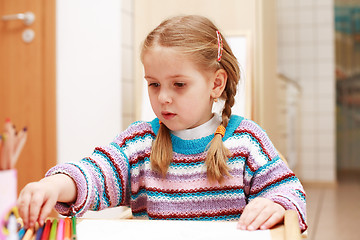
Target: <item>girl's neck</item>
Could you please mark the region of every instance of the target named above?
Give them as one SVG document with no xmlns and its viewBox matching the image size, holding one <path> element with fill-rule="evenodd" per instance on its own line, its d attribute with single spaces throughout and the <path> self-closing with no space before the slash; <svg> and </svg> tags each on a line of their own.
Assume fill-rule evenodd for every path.
<svg viewBox="0 0 360 240">
<path fill-rule="evenodd" d="M 197 139 L 208 136 L 215 133 L 216 129 L 220 125 L 221 121 L 221 117 L 217 114 L 215 113 L 211 119 L 205 123 L 197 127 L 190 129 L 181 130 L 177 131 L 171 131 L 172 134 L 184 140 L 188 140 Z"/>
</svg>

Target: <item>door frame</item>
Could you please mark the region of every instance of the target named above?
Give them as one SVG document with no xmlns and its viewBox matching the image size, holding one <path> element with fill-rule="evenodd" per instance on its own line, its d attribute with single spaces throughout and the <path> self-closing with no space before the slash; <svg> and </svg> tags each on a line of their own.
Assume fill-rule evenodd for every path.
<svg viewBox="0 0 360 240">
<path fill-rule="evenodd" d="M 43 48 L 44 57 L 43 82 L 43 86 L 46 90 L 43 96 L 44 112 L 44 143 L 45 144 L 44 149 L 45 169 L 48 169 L 53 166 L 57 163 L 56 122 L 56 0 L 43 0 L 44 8 L 43 18 L 44 34 L 44 41 Z"/>
</svg>

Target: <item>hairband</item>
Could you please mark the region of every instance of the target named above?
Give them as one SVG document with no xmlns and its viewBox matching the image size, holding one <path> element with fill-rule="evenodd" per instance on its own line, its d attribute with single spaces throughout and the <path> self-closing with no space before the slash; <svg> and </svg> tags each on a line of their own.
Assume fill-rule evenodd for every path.
<svg viewBox="0 0 360 240">
<path fill-rule="evenodd" d="M 219 134 L 223 137 L 224 137 L 226 129 L 225 128 L 223 125 L 219 125 L 216 131 L 215 130 L 215 135 L 218 134 Z"/>
<path fill-rule="evenodd" d="M 218 50 L 217 61 L 220 62 L 221 60 L 222 55 L 223 51 L 223 41 L 220 33 L 217 29 L 216 34 L 217 34 Z"/>
</svg>

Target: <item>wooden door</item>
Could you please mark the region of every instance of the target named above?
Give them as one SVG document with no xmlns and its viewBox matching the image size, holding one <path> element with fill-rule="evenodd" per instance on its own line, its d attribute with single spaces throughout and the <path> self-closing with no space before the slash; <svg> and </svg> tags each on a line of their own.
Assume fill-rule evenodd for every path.
<svg viewBox="0 0 360 240">
<path fill-rule="evenodd" d="M 25 126 L 28 128 L 28 139 L 16 166 L 18 170 L 18 190 L 22 189 L 28 182 L 39 180 L 43 177 L 47 169 L 56 163 L 56 122 L 55 69 L 55 0 L 0 0 L 0 128 L 1 132 L 6 118 L 10 118 L 18 130 Z M 35 21 L 27 27 L 22 20 L 13 20 L 5 21 L 1 18 L 6 15 L 29 12 L 35 13 Z M 25 30 L 33 30 L 35 34 L 34 40 L 28 43 L 23 41 L 22 35 Z"/>
</svg>

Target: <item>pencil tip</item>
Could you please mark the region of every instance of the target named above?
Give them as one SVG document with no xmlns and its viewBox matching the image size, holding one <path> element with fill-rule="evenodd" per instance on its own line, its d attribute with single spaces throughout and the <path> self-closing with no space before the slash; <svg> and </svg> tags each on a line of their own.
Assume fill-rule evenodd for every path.
<svg viewBox="0 0 360 240">
<path fill-rule="evenodd" d="M 27 127 L 24 127 L 23 130 L 25 133 L 27 131 Z"/>
<path fill-rule="evenodd" d="M 5 120 L 6 124 L 7 123 L 11 122 L 10 118 L 8 116 Z"/>
</svg>

